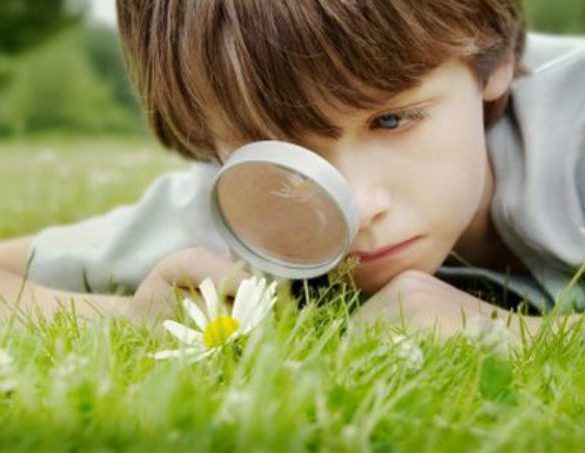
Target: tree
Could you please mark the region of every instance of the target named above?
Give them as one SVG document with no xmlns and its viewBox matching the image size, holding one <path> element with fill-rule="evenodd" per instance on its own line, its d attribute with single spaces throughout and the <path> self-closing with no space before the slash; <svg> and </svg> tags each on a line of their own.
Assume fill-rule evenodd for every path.
<svg viewBox="0 0 585 453">
<path fill-rule="evenodd" d="M 97 71 L 93 53 L 88 51 L 87 46 L 99 35 L 102 39 L 107 35 L 97 34 L 83 26 L 75 26 L 60 34 L 49 42 L 30 51 L 13 68 L 13 77 L 9 88 L 0 97 L 0 137 L 7 136 L 21 137 L 48 131 L 81 134 L 132 134 L 142 130 L 142 120 L 135 106 L 122 101 L 122 84 L 125 80 L 122 68 L 112 74 L 104 75 L 107 65 L 123 67 L 116 52 L 101 50 L 101 64 L 104 68 Z M 124 96 L 132 95 L 127 85 Z M 109 41 L 112 46 L 116 41 Z"/>
<path fill-rule="evenodd" d="M 81 15 L 82 2 L 73 3 L 69 0 L 2 0 L 2 11 L 0 15 L 0 55 L 14 55 L 24 51 L 40 43 L 64 28 L 77 21 Z"/>
</svg>

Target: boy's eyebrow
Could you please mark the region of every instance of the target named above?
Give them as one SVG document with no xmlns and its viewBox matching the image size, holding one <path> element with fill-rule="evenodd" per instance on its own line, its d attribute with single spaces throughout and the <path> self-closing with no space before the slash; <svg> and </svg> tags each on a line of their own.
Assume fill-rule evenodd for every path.
<svg viewBox="0 0 585 453">
<path fill-rule="evenodd" d="M 436 96 L 429 87 L 428 88 L 424 82 L 419 85 L 398 93 L 389 93 L 385 100 L 380 95 L 380 102 L 370 108 L 360 109 L 356 109 L 349 113 L 359 114 L 361 111 L 364 118 L 369 118 L 373 115 L 382 113 L 380 111 L 397 112 L 408 110 L 431 102 Z M 339 110 L 337 114 L 342 113 Z"/>
<path fill-rule="evenodd" d="M 362 110 L 364 112 L 364 118 L 372 119 L 372 117 L 385 111 L 388 113 L 395 113 L 405 111 L 435 103 L 442 95 L 441 84 L 436 81 L 423 80 L 420 84 L 404 91 L 389 96 L 387 100 L 382 102 L 374 107 Z"/>
<path fill-rule="evenodd" d="M 420 84 L 400 92 L 390 95 L 387 100 L 383 101 L 379 106 L 374 106 L 373 110 L 378 110 L 379 107 L 400 110 L 404 110 L 430 101 L 428 98 L 436 96 L 436 86 L 433 81 L 423 80 Z"/>
<path fill-rule="evenodd" d="M 372 109 L 368 111 L 375 115 L 380 113 L 380 111 L 387 111 L 390 113 L 400 112 L 410 110 L 414 108 L 423 106 L 428 104 L 432 102 L 435 97 L 418 101 L 405 103 L 389 104 L 381 105 Z"/>
<path fill-rule="evenodd" d="M 382 100 L 378 105 L 374 106 L 370 109 L 364 109 L 365 112 L 375 113 L 385 109 L 390 111 L 391 110 L 401 111 L 410 109 L 420 105 L 427 104 L 434 101 L 438 97 L 444 83 L 442 74 L 436 72 L 440 69 L 436 68 L 418 81 L 419 83 L 405 90 L 395 93 L 388 93 L 387 99 Z M 437 77 L 433 78 L 433 74 Z"/>
</svg>

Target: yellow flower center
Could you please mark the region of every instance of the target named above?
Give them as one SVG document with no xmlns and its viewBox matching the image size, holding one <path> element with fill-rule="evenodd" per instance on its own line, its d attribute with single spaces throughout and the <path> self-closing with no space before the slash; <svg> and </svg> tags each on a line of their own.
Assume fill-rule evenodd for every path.
<svg viewBox="0 0 585 453">
<path fill-rule="evenodd" d="M 203 334 L 203 341 L 205 346 L 209 348 L 217 347 L 225 343 L 229 339 L 239 326 L 238 320 L 230 316 L 221 316 L 216 319 L 208 323 Z"/>
</svg>

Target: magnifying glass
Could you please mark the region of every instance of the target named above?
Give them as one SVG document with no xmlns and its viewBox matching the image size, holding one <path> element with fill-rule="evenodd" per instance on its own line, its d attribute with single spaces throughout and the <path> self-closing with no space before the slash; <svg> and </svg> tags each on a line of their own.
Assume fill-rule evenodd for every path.
<svg viewBox="0 0 585 453">
<path fill-rule="evenodd" d="M 215 178 L 211 194 L 211 205 L 213 218 L 218 230 L 233 252 L 256 269 L 275 276 L 290 279 L 312 278 L 325 274 L 339 264 L 347 253 L 357 233 L 358 225 L 357 207 L 349 185 L 343 176 L 329 162 L 307 149 L 291 143 L 279 141 L 260 141 L 248 144 L 235 151 L 225 163 Z"/>
</svg>

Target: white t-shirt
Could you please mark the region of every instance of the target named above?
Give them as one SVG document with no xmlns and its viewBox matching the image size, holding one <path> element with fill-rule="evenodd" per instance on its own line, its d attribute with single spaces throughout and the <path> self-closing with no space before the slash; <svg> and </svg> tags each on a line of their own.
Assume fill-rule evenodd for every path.
<svg viewBox="0 0 585 453">
<path fill-rule="evenodd" d="M 488 147 L 496 178 L 496 190 L 492 205 L 492 216 L 502 239 L 530 270 L 533 277 L 509 276 L 487 270 L 443 266 L 437 274 L 445 279 L 481 276 L 499 284 L 506 284 L 509 290 L 528 299 L 538 309 L 550 308 L 559 294 L 568 284 L 577 268 L 585 261 L 585 238 L 579 233 L 585 217 L 585 39 L 530 34 L 524 62 L 534 73 L 513 83 L 510 107 L 505 115 L 488 133 Z M 32 280 L 48 286 L 73 291 L 108 292 L 114 287 L 130 292 L 136 288 L 156 263 L 169 253 L 199 244 L 228 257 L 229 249 L 215 229 L 211 218 L 209 200 L 211 182 L 219 167 L 215 164 L 196 162 L 187 171 L 164 174 L 152 184 L 138 203 L 71 225 L 48 228 L 35 236 L 29 276 Z M 568 308 L 571 297 L 579 308 L 585 308 L 585 291 L 577 284 L 564 302 Z"/>
<path fill-rule="evenodd" d="M 478 275 L 503 285 L 529 300 L 539 310 L 550 309 L 556 303 L 561 305 L 561 311 L 585 308 L 585 293 L 581 282 L 567 289 L 570 280 L 585 261 L 585 237 L 579 232 L 585 221 L 585 38 L 564 38 L 530 34 L 524 62 L 532 71 L 531 75 L 515 81 L 512 87 L 511 102 L 504 117 L 495 124 L 488 134 L 488 150 L 495 174 L 496 188 L 491 207 L 492 219 L 502 239 L 531 272 L 531 278 L 504 274 L 483 269 L 442 267 L 437 274 L 443 278 Z"/>
</svg>

